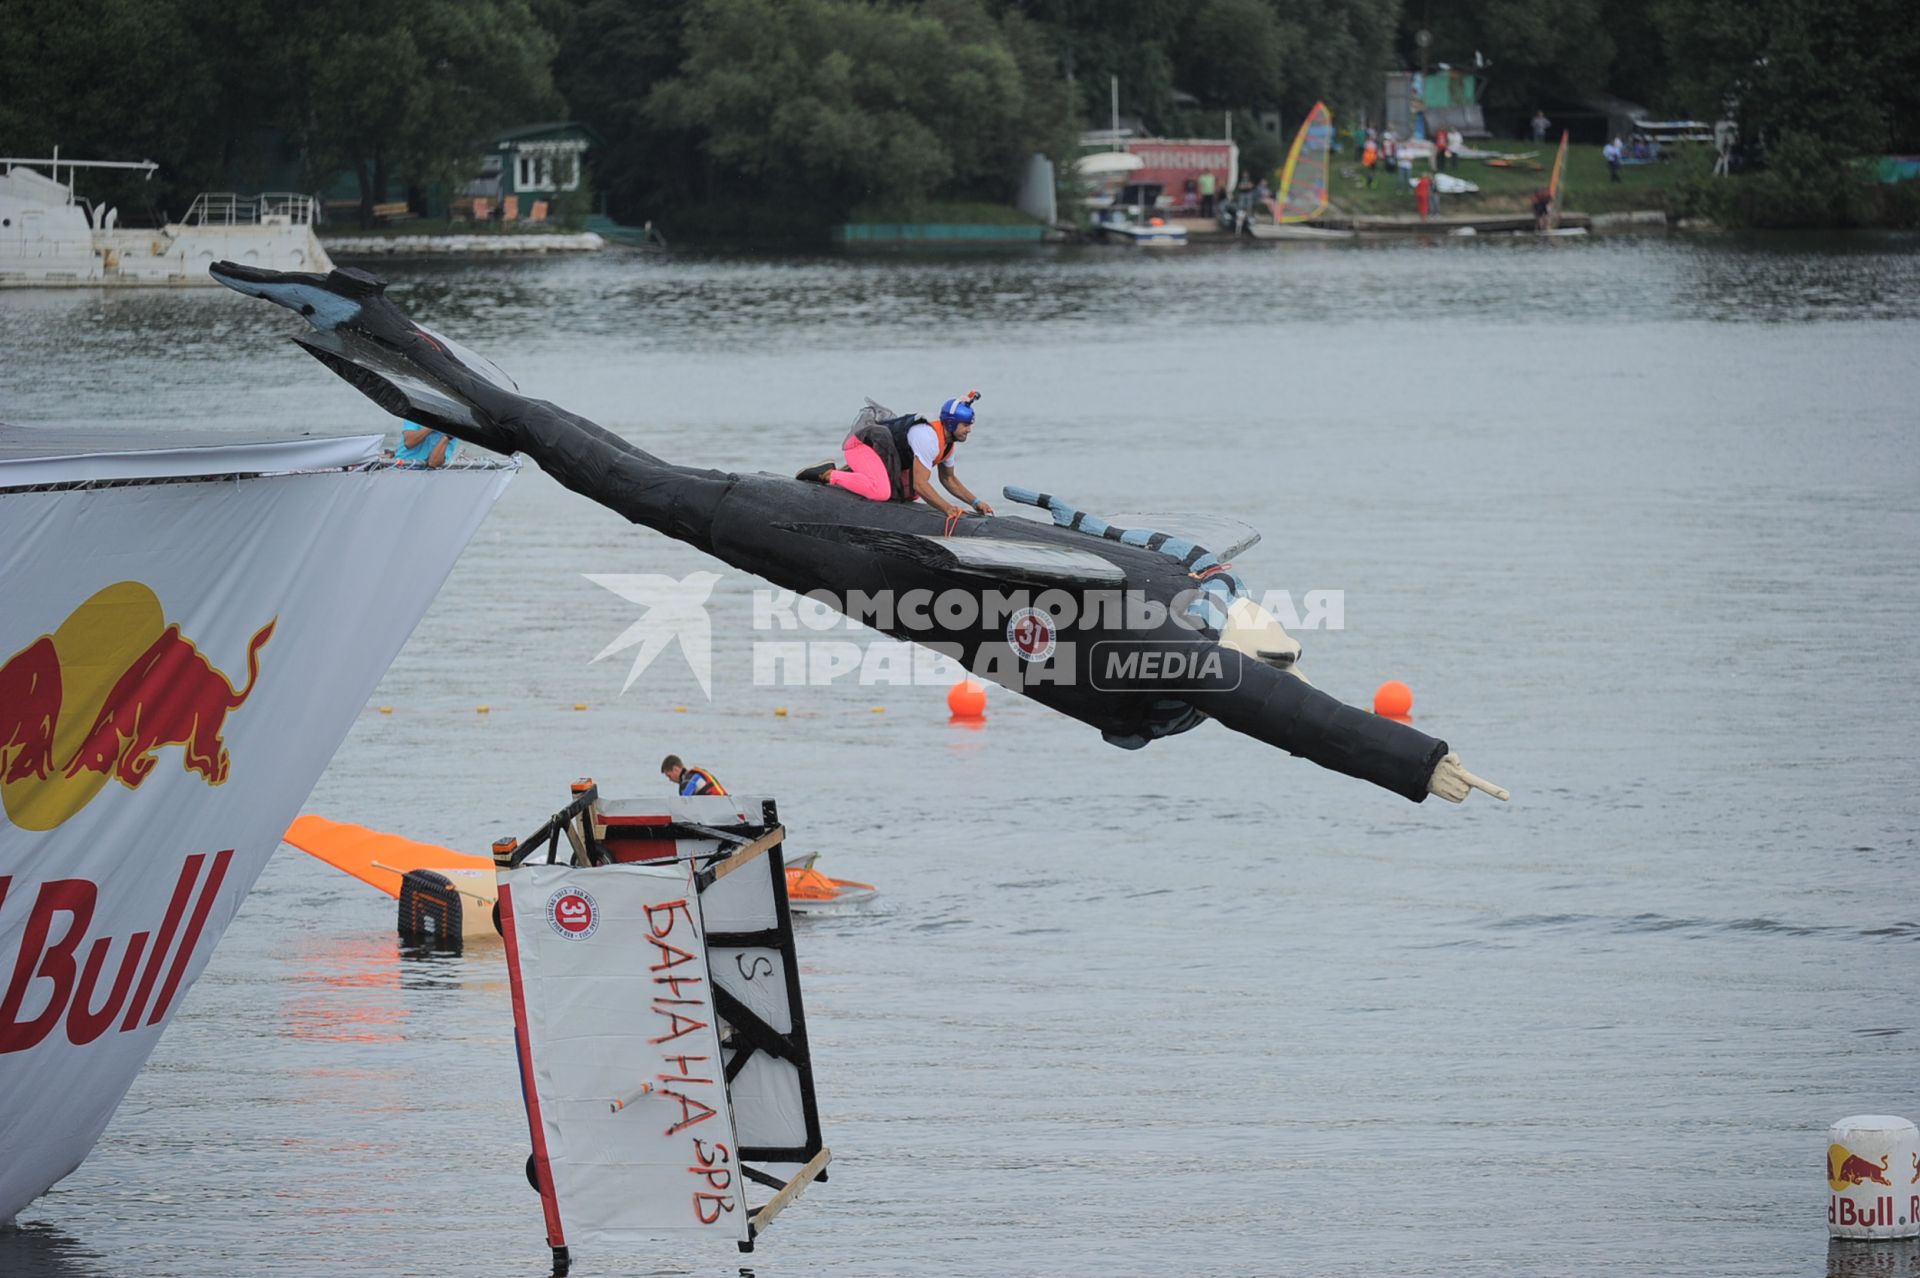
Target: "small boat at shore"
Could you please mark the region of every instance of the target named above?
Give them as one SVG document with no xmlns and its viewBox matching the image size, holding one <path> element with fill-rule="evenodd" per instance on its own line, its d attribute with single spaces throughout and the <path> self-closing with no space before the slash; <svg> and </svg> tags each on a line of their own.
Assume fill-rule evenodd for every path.
<svg viewBox="0 0 1920 1278">
<path fill-rule="evenodd" d="M 1155 183 L 1128 184 L 1109 203 L 1091 207 L 1089 233 L 1099 242 L 1158 248 L 1184 246 L 1187 242 L 1186 227 L 1168 221 L 1156 211 L 1161 206 L 1163 187 Z"/>
<path fill-rule="evenodd" d="M 1135 220 L 1122 213 L 1111 217 L 1097 220 L 1093 223 L 1092 232 L 1101 242 L 1125 244 L 1148 248 L 1183 247 L 1187 242 L 1187 232 L 1185 227 L 1159 219 Z"/>
<path fill-rule="evenodd" d="M 206 268 L 217 260 L 236 260 L 271 269 L 328 272 L 333 263 L 315 233 L 316 203 L 311 196 L 289 193 L 258 194 L 202 193 L 181 220 L 146 230 L 119 226 L 117 209 L 89 201 L 76 193 L 76 169 L 124 169 L 151 173 L 158 166 L 150 161 L 77 161 L 59 157 L 44 158 L 0 157 L 0 287 L 194 287 L 215 285 Z"/>
</svg>

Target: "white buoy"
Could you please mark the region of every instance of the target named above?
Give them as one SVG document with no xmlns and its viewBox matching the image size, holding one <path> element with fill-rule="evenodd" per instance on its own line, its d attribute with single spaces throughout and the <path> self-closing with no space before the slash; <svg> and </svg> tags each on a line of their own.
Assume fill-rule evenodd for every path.
<svg viewBox="0 0 1920 1278">
<path fill-rule="evenodd" d="M 1856 1239 L 1905 1239 L 1920 1236 L 1920 1129 L 1904 1118 L 1886 1115 L 1859 1115 L 1841 1119 L 1830 1127 L 1826 1166 L 1829 1189 L 1828 1223 L 1831 1236 Z"/>
</svg>

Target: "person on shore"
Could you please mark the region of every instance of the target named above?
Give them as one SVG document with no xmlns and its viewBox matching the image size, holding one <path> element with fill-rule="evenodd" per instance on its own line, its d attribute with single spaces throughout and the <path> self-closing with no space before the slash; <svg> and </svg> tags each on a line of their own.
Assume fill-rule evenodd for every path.
<svg viewBox="0 0 1920 1278">
<path fill-rule="evenodd" d="M 1608 165 L 1610 176 L 1610 182 L 1616 184 L 1621 182 L 1620 174 L 1623 152 L 1622 144 L 1619 138 L 1615 136 L 1603 149 L 1603 157 Z"/>
<path fill-rule="evenodd" d="M 1380 159 L 1380 154 L 1377 142 L 1370 129 L 1361 152 L 1361 162 L 1365 178 L 1365 185 L 1369 190 L 1373 187 Z"/>
<path fill-rule="evenodd" d="M 1214 216 L 1217 191 L 1217 179 L 1211 171 L 1203 171 L 1198 177 L 1197 182 L 1200 202 L 1201 216 L 1210 218 Z"/>
<path fill-rule="evenodd" d="M 1464 144 L 1464 136 L 1457 127 L 1447 130 L 1449 162 L 1456 173 Z"/>
<path fill-rule="evenodd" d="M 1421 221 L 1426 221 L 1430 217 L 1433 186 L 1433 176 L 1429 174 L 1420 177 L 1414 185 L 1415 203 Z"/>
<path fill-rule="evenodd" d="M 1550 124 L 1549 118 L 1537 107 L 1531 121 L 1531 129 L 1533 141 L 1536 145 L 1544 144 Z"/>
<path fill-rule="evenodd" d="M 969 438 L 975 419 L 974 405 L 981 393 L 972 391 L 943 403 L 936 420 L 911 415 L 890 417 L 870 400 L 842 445 L 847 467 L 838 468 L 830 461 L 802 470 L 796 477 L 804 481 L 827 483 L 871 500 L 910 502 L 920 498 L 940 512 L 950 525 L 966 512 L 946 501 L 933 486 L 936 472 L 943 487 L 976 514 L 993 515 L 993 508 L 975 496 L 958 477 L 952 459 L 955 447 Z"/>
<path fill-rule="evenodd" d="M 675 786 L 677 794 L 683 797 L 706 795 L 726 796 L 727 792 L 710 771 L 703 768 L 686 766 L 678 755 L 668 754 L 661 765 L 661 774 Z"/>
<path fill-rule="evenodd" d="M 1433 136 L 1433 148 L 1431 156 L 1431 170 L 1436 174 L 1445 171 L 1448 162 L 1447 135 L 1445 131 L 1436 129 Z"/>
<path fill-rule="evenodd" d="M 1536 190 L 1532 197 L 1532 208 L 1537 232 L 1551 229 L 1554 198 L 1552 192 L 1545 187 Z"/>
<path fill-rule="evenodd" d="M 454 458 L 459 442 L 441 432 L 418 426 L 408 421 L 403 423 L 400 446 L 395 450 L 395 460 L 400 466 L 418 468 L 440 468 Z"/>
</svg>

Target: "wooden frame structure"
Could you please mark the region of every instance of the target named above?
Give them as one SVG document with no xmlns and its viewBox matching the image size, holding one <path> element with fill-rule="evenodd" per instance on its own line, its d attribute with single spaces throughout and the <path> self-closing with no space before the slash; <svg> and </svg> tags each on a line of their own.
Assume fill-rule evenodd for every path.
<svg viewBox="0 0 1920 1278">
<path fill-rule="evenodd" d="M 492 848 L 500 881 L 525 866 L 552 865 L 590 869 L 629 865 L 686 866 L 705 913 L 708 894 L 742 897 L 742 891 L 714 892 L 729 877 L 756 871 L 767 876 L 768 893 L 749 894 L 764 905 L 742 917 L 736 905 L 719 911 L 723 918 L 744 918 L 737 926 L 707 925 L 704 936 L 728 1102 L 733 1112 L 741 1177 L 774 1190 L 772 1197 L 750 1212 L 741 1251 L 750 1253 L 759 1234 L 814 1180 L 824 1181 L 831 1156 L 821 1135 L 783 859 L 784 831 L 774 799 L 710 796 L 642 801 L 603 800 L 592 780 L 574 782 L 570 802 L 523 839 L 501 839 Z M 555 1274 L 567 1274 L 571 1259 L 554 1204 L 552 1177 L 543 1184 L 538 1160 L 529 1158 L 529 1178 L 546 1200 Z M 521 998 L 515 997 L 516 1042 L 521 1053 L 523 1094 L 538 1150 L 540 1140 L 535 1083 L 528 1073 L 528 1025 Z M 729 987 L 733 972 L 750 981 L 757 975 L 775 977 L 778 995 L 769 1000 L 765 983 L 753 988 L 759 1011 Z M 771 1093 L 779 1094 L 771 1106 L 755 1105 Z M 797 1168 L 778 1175 L 770 1164 Z"/>
</svg>

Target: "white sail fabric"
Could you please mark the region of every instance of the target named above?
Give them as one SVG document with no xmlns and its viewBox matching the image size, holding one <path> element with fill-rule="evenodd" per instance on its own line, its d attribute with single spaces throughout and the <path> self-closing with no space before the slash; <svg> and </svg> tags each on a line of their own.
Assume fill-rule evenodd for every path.
<svg viewBox="0 0 1920 1278">
<path fill-rule="evenodd" d="M 0 1218 L 2 1222 L 83 1162 L 289 824 L 513 470 L 510 466 L 434 471 L 363 468 L 280 473 L 287 455 L 219 449 L 216 478 L 173 477 L 97 488 L 0 492 L 0 846 Z"/>
<path fill-rule="evenodd" d="M 624 1243 L 689 1236 L 748 1241 L 749 1218 L 718 1030 L 704 923 L 692 874 L 637 865 L 589 866 L 526 864 L 500 877 L 524 1091 L 551 1244 Z"/>
<path fill-rule="evenodd" d="M 1323 103 L 1316 102 L 1300 127 L 1287 157 L 1281 179 L 1277 222 L 1288 223 L 1309 221 L 1325 213 L 1329 205 L 1328 173 L 1334 135 L 1331 113 Z"/>
</svg>

